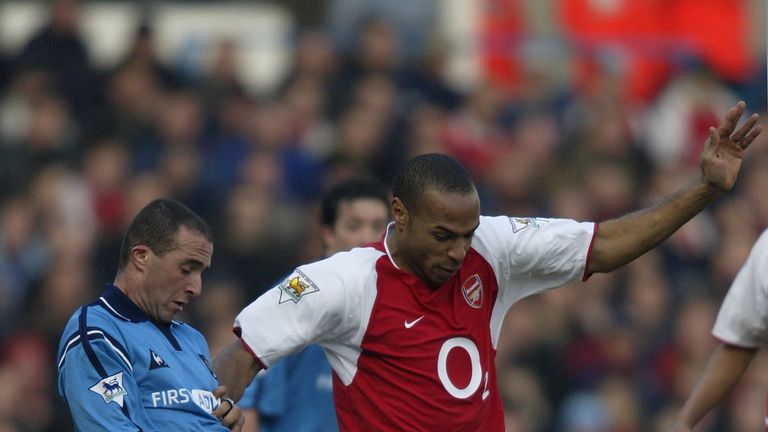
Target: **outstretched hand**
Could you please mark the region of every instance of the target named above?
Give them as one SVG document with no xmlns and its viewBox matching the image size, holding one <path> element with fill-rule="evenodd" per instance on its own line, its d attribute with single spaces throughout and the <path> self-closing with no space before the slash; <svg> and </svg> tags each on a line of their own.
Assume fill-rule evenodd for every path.
<svg viewBox="0 0 768 432">
<path fill-rule="evenodd" d="M 743 152 L 761 132 L 762 126 L 756 124 L 759 118 L 758 114 L 752 114 L 738 131 L 734 132 L 738 122 L 745 109 L 745 103 L 741 101 L 730 109 L 718 128 L 710 127 L 709 134 L 701 159 L 701 168 L 704 180 L 712 186 L 722 191 L 729 191 L 734 185 L 742 163 Z"/>
</svg>

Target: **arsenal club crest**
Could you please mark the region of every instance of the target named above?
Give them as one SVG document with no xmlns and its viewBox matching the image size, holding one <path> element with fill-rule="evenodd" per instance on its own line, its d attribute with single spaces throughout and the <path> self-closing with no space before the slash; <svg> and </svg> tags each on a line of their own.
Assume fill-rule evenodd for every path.
<svg viewBox="0 0 768 432">
<path fill-rule="evenodd" d="M 480 278 L 478 274 L 474 274 L 466 279 L 463 283 L 461 288 L 463 296 L 469 305 L 474 308 L 479 308 L 482 306 L 483 296 L 483 286 Z"/>
</svg>

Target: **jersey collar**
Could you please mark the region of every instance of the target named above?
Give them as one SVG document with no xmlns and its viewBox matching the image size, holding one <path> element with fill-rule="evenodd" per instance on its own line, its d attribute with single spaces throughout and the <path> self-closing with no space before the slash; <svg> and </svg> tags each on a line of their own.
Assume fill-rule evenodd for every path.
<svg viewBox="0 0 768 432">
<path fill-rule="evenodd" d="M 121 319 L 132 322 L 141 322 L 150 320 L 148 315 L 135 304 L 129 297 L 113 284 L 106 284 L 105 288 L 97 302 L 111 313 Z"/>
<path fill-rule="evenodd" d="M 390 234 L 395 228 L 395 222 L 390 222 L 387 226 L 384 236 L 383 243 L 385 251 L 389 259 L 392 264 L 396 269 L 401 270 L 391 255 L 387 240 Z"/>
</svg>

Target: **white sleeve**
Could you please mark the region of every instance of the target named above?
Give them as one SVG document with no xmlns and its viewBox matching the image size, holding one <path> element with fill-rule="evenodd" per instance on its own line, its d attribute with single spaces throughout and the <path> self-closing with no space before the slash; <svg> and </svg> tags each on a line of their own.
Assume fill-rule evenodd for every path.
<svg viewBox="0 0 768 432">
<path fill-rule="evenodd" d="M 491 263 L 496 274 L 503 303 L 508 308 L 516 301 L 527 296 L 549 289 L 557 287 L 584 276 L 595 231 L 595 224 L 591 222 L 578 222 L 567 219 L 501 217 L 482 217 L 480 225 L 473 240 L 472 246 Z"/>
<path fill-rule="evenodd" d="M 337 254 L 327 259 L 299 267 L 279 284 L 268 291 L 244 308 L 236 318 L 234 327 L 239 330 L 241 339 L 256 357 L 267 367 L 283 356 L 297 352 L 310 343 L 318 343 L 324 346 L 332 345 L 339 340 L 351 340 L 362 333 L 368 317 L 361 315 L 365 309 L 360 305 L 364 301 L 373 301 L 362 297 L 361 287 L 371 286 L 363 280 L 370 277 L 370 272 L 365 272 L 381 253 L 371 248 L 361 248 Z"/>
<path fill-rule="evenodd" d="M 754 245 L 746 262 L 735 278 L 721 306 L 712 332 L 714 336 L 723 342 L 747 348 L 755 348 L 768 345 L 768 273 L 768 231 L 765 231 Z"/>
</svg>

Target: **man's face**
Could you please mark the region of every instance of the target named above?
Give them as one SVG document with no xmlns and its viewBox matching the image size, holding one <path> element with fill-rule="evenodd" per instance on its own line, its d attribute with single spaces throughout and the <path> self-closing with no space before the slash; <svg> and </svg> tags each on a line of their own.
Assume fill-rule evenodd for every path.
<svg viewBox="0 0 768 432">
<path fill-rule="evenodd" d="M 338 203 L 336 222 L 332 227 L 323 227 L 323 237 L 328 256 L 340 251 L 346 250 L 379 240 L 387 225 L 389 210 L 387 205 L 381 201 L 373 198 L 362 198 L 358 199 L 342 201 Z"/>
<path fill-rule="evenodd" d="M 416 211 L 398 210 L 399 200 L 395 201 L 395 219 L 398 224 L 397 245 L 398 253 L 409 270 L 432 287 L 439 287 L 450 279 L 459 269 L 471 245 L 472 238 L 479 223 L 479 200 L 476 190 L 465 194 L 428 190 L 424 195 L 421 205 Z"/>
<path fill-rule="evenodd" d="M 146 248 L 146 264 L 141 293 L 141 305 L 147 314 L 156 322 L 168 324 L 177 313 L 195 297 L 201 294 L 202 288 L 201 276 L 203 271 L 210 267 L 213 250 L 213 246 L 202 234 L 182 227 L 176 235 L 176 248 L 167 252 L 160 256 Z"/>
</svg>

